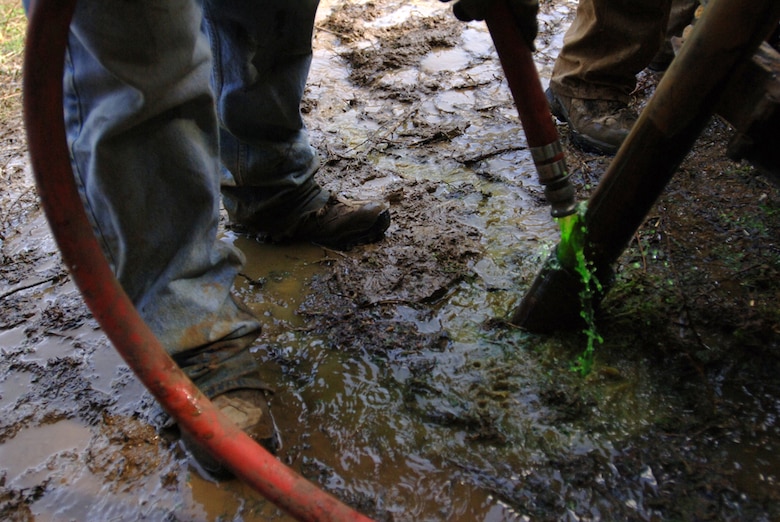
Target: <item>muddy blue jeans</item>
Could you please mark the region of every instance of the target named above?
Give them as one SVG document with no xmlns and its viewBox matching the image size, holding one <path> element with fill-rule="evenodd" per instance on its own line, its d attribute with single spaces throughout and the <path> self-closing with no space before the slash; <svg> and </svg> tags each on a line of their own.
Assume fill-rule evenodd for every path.
<svg viewBox="0 0 780 522">
<path fill-rule="evenodd" d="M 204 0 L 205 27 L 213 51 L 214 67 L 213 82 L 220 124 L 220 149 L 223 166 L 222 192 L 224 204 L 232 221 L 245 224 L 273 236 L 284 236 L 302 213 L 323 207 L 329 195 L 312 180 L 320 162 L 309 143 L 300 112 L 300 104 L 312 58 L 311 41 L 315 15 L 319 0 Z"/>
<path fill-rule="evenodd" d="M 79 0 L 71 27 L 64 79 L 66 128 L 75 174 L 97 235 L 118 278 L 137 309 L 173 357 L 210 397 L 232 388 L 261 386 L 249 347 L 259 333 L 259 321 L 232 297 L 232 283 L 244 260 L 241 251 L 218 239 L 220 184 L 225 184 L 226 202 L 234 215 L 259 215 L 270 229 L 287 227 L 287 216 L 316 207 L 326 196 L 312 178 L 318 159 L 310 146 L 298 109 L 311 58 L 311 32 L 317 1 Z"/>
</svg>

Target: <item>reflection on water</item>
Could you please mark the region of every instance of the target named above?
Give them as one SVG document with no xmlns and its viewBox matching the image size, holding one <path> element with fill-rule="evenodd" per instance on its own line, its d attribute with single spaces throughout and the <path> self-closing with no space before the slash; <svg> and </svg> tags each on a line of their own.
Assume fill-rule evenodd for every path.
<svg viewBox="0 0 780 522">
<path fill-rule="evenodd" d="M 57 455 L 69 451 L 77 451 L 85 449 L 90 437 L 89 430 L 79 423 L 66 420 L 30 429 L 23 429 L 13 438 L 0 445 L 0 461 L 6 474 L 5 479 L 21 487 L 29 487 L 37 483 L 40 477 L 35 476 L 43 473 L 47 473 L 46 464 Z"/>
</svg>

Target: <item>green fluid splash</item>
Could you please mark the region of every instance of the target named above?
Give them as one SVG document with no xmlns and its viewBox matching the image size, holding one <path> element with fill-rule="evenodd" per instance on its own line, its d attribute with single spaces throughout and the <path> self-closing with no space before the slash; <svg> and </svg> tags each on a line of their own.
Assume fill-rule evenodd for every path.
<svg viewBox="0 0 780 522">
<path fill-rule="evenodd" d="M 561 230 L 561 239 L 556 252 L 558 260 L 564 268 L 575 271 L 583 284 L 579 294 L 581 308 L 580 313 L 586 325 L 583 331 L 586 337 L 586 348 L 571 365 L 571 370 L 580 373 L 583 377 L 589 374 L 594 364 L 595 343 L 603 343 L 603 339 L 598 333 L 595 324 L 595 316 L 593 305 L 596 294 L 602 291 L 602 286 L 596 277 L 591 263 L 587 261 L 584 252 L 586 230 L 584 218 L 586 205 L 581 202 L 576 213 L 556 220 Z"/>
</svg>

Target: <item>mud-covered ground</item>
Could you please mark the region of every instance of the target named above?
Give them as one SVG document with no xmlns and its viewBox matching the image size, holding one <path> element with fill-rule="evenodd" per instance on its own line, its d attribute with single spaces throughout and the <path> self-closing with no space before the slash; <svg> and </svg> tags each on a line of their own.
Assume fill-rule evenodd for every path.
<svg viewBox="0 0 780 522">
<path fill-rule="evenodd" d="M 616 279 L 599 312 L 595 370 L 586 378 L 568 369 L 585 345 L 580 332 L 532 335 L 501 321 L 517 304 L 557 240 L 501 71 L 482 24 L 460 24 L 439 1 L 323 1 L 315 33 L 315 59 L 303 108 L 313 141 L 324 156 L 320 182 L 342 197 L 381 198 L 390 204 L 394 219 L 384 241 L 342 253 L 307 245 L 265 245 L 226 229 L 224 237 L 247 253 L 247 265 L 236 290 L 267 322 L 256 351 L 277 390 L 270 403 L 284 438 L 278 458 L 354 507 L 381 520 L 780 520 L 780 383 L 778 288 L 780 203 L 777 187 L 747 164 L 732 162 L 724 153 L 732 130 L 717 117 L 710 123 L 615 267 Z M 5 520 L 261 520 L 287 518 L 237 481 L 216 483 L 200 475 L 155 404 L 106 341 L 63 266 L 39 205 L 26 152 L 20 106 L 21 54 L 11 41 L 20 23 L 17 5 L 2 0 L 0 252 L 0 516 Z M 544 84 L 577 2 L 543 0 L 537 60 Z M 568 147 L 566 126 L 559 126 L 580 199 L 587 198 L 611 160 Z M 640 108 L 651 95 L 659 75 L 643 72 L 634 99 Z"/>
</svg>

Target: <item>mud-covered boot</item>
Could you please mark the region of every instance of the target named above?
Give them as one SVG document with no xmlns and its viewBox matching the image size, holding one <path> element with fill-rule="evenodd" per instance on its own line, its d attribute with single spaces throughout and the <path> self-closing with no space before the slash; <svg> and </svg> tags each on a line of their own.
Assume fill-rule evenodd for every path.
<svg viewBox="0 0 780 522">
<path fill-rule="evenodd" d="M 280 446 L 280 441 L 277 429 L 269 408 L 264 390 L 254 389 L 238 389 L 221 394 L 212 399 L 213 404 L 242 430 L 273 454 Z M 232 477 L 232 473 L 198 444 L 196 440 L 186 432 L 182 432 L 182 441 L 200 467 L 215 479 L 227 479 Z"/>
<path fill-rule="evenodd" d="M 379 241 L 383 236 L 390 223 L 390 213 L 386 205 L 376 202 L 364 202 L 341 200 L 331 196 L 324 206 L 318 210 L 306 213 L 289 229 L 277 240 L 286 240 L 307 241 L 338 250 L 344 250 L 357 245 Z"/>
<path fill-rule="evenodd" d="M 549 87 L 545 93 L 548 99 L 552 113 L 558 120 L 568 123 L 572 143 L 586 151 L 607 155 L 614 155 L 629 133 L 637 119 L 637 114 L 625 104 L 614 100 L 595 100 L 572 98 L 554 93 Z"/>
</svg>

